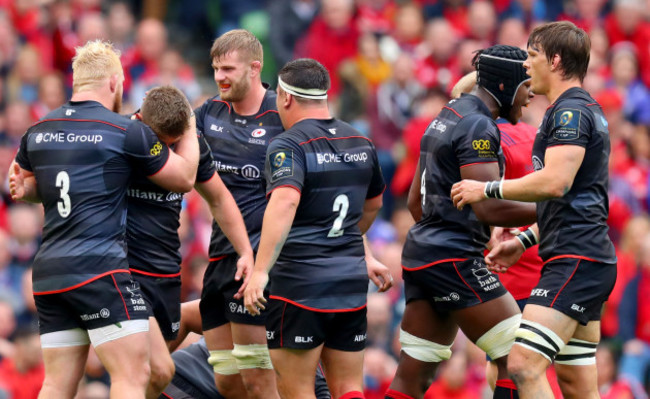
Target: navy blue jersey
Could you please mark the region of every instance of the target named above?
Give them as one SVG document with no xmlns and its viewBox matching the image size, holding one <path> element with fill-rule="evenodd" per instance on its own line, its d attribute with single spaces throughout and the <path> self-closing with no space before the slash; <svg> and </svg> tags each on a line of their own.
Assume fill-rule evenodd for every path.
<svg viewBox="0 0 650 399">
<path fill-rule="evenodd" d="M 127 231 L 128 261 L 133 271 L 165 275 L 171 275 L 180 273 L 180 263 L 182 259 L 179 251 L 180 241 L 178 236 L 179 220 L 183 197 L 183 193 L 177 193 L 166 190 L 151 182 L 141 170 L 136 170 L 127 192 L 128 204 Z M 200 183 L 211 179 L 215 173 L 211 150 L 204 137 L 199 134 L 200 157 L 196 180 Z"/>
<path fill-rule="evenodd" d="M 608 125 L 601 108 L 586 91 L 580 88 L 571 88 L 563 93 L 547 111 L 538 131 L 533 148 L 533 165 L 536 171 L 544 167 L 546 149 L 558 145 L 577 145 L 585 148 L 585 155 L 571 188 L 563 197 L 539 202 L 537 208 L 537 218 L 540 231 L 540 242 L 539 253 L 544 262 L 556 256 L 572 255 L 583 256 L 600 262 L 611 263 L 616 261 L 614 247 L 608 236 L 608 164 L 610 152 L 610 143 Z"/>
<path fill-rule="evenodd" d="M 222 100 L 217 96 L 205 102 L 196 112 L 197 130 L 204 134 L 213 154 L 215 167 L 224 183 L 232 194 L 242 214 L 253 249 L 256 250 L 259 243 L 263 216 L 266 205 L 264 171 L 264 160 L 269 141 L 284 130 L 276 109 L 276 93 L 268 89 L 258 113 L 250 116 L 241 116 L 235 113 L 230 103 Z M 235 252 L 230 242 L 215 221 L 209 251 L 211 259 L 227 254 L 231 254 Z"/>
<path fill-rule="evenodd" d="M 459 212 L 453 204 L 450 195 L 452 185 L 461 180 L 461 168 L 479 163 L 501 162 L 500 136 L 498 128 L 488 108 L 478 97 L 464 94 L 461 98 L 450 101 L 428 127 L 421 141 L 420 163 L 422 203 L 422 218 L 409 231 L 402 255 L 403 266 L 408 269 L 417 268 L 447 259 L 465 259 L 473 257 L 481 257 L 489 238 L 490 233 L 489 226 L 480 222 L 469 205 Z"/>
<path fill-rule="evenodd" d="M 81 285 L 102 275 L 120 270 L 128 270 L 125 241 L 126 203 L 125 195 L 132 168 L 141 170 L 148 175 L 156 174 L 165 164 L 169 156 L 168 147 L 160 143 L 154 134 L 141 123 L 113 113 L 95 101 L 68 102 L 30 128 L 23 137 L 16 160 L 23 169 L 34 172 L 37 183 L 37 189 L 45 210 L 43 241 L 33 264 L 33 280 L 35 293 L 58 292 Z"/>
<path fill-rule="evenodd" d="M 323 310 L 353 310 L 365 305 L 368 281 L 362 237 L 358 224 L 362 216 L 365 201 L 382 194 L 385 186 L 373 143 L 348 124 L 335 119 L 322 120 L 307 119 L 297 123 L 290 129 L 272 141 L 268 150 L 266 164 L 267 191 L 270 195 L 274 189 L 285 186 L 292 187 L 301 192 L 301 199 L 289 234 L 271 274 L 271 283 L 270 293 L 272 298 L 292 301 L 299 306 Z"/>
</svg>

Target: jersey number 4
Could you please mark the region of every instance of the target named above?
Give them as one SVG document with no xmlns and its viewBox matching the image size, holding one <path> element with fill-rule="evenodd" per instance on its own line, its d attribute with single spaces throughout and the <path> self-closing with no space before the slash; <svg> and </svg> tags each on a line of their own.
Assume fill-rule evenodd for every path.
<svg viewBox="0 0 650 399">
<path fill-rule="evenodd" d="M 68 173 L 66 171 L 62 171 L 57 174 L 55 183 L 56 187 L 60 188 L 60 199 L 57 203 L 57 208 L 59 213 L 62 218 L 66 218 L 70 215 L 71 209 L 71 202 L 70 197 L 68 193 L 70 185 L 70 181 Z"/>
<path fill-rule="evenodd" d="M 334 221 L 333 225 L 328 234 L 327 238 L 339 237 L 343 235 L 344 231 L 343 226 L 343 222 L 347 214 L 349 206 L 349 201 L 348 196 L 344 194 L 339 194 L 335 199 L 333 205 L 333 212 L 339 212 L 339 214 Z"/>
</svg>

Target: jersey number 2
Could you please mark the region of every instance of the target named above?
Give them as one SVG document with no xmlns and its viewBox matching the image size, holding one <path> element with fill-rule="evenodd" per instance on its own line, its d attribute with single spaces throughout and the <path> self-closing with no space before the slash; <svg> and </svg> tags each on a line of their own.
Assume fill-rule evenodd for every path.
<svg viewBox="0 0 650 399">
<path fill-rule="evenodd" d="M 60 188 L 60 199 L 57 203 L 57 208 L 59 213 L 62 218 L 66 218 L 70 215 L 71 209 L 71 204 L 70 197 L 68 193 L 70 185 L 70 181 L 68 173 L 66 171 L 62 171 L 57 174 L 55 183 L 56 187 Z"/>
<path fill-rule="evenodd" d="M 327 237 L 338 237 L 342 236 L 344 232 L 343 228 L 343 222 L 347 214 L 349 206 L 349 201 L 348 196 L 344 194 L 339 194 L 335 199 L 333 205 L 333 212 L 339 212 L 338 217 L 334 221 L 333 225 L 329 232 Z"/>
</svg>

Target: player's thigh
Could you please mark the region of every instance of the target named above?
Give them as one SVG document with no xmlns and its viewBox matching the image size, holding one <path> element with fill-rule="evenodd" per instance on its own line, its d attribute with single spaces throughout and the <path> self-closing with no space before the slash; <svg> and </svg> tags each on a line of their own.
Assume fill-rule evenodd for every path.
<svg viewBox="0 0 650 399">
<path fill-rule="evenodd" d="M 51 383 L 60 387 L 69 387 L 76 386 L 83 376 L 89 349 L 89 344 L 84 345 L 43 348 L 42 351 L 46 379 L 46 383 Z"/>
<path fill-rule="evenodd" d="M 401 324 L 401 330 L 405 331 L 419 338 L 442 345 L 451 345 L 456 337 L 458 328 L 456 323 L 448 312 L 440 312 L 435 309 L 429 301 L 423 299 L 411 300 L 406 305 Z"/>
<path fill-rule="evenodd" d="M 233 338 L 230 323 L 228 323 L 220 326 L 203 332 L 207 348 L 212 351 L 217 350 L 224 350 L 233 349 Z"/>
<path fill-rule="evenodd" d="M 362 391 L 363 383 L 363 369 L 364 351 L 343 351 L 330 348 L 324 347 L 321 354 L 321 357 L 327 378 L 327 383 L 333 398 L 337 398 L 346 393 L 352 391 Z"/>
<path fill-rule="evenodd" d="M 118 377 L 133 378 L 146 372 L 148 379 L 150 348 L 150 340 L 148 331 L 142 331 L 111 340 L 107 340 L 99 345 L 94 345 L 95 350 L 100 360 L 112 378 Z"/>
<path fill-rule="evenodd" d="M 521 314 L 519 308 L 512 295 L 506 292 L 502 296 L 465 309 L 462 309 L 452 312 L 458 324 L 466 336 L 474 343 L 486 333 L 499 323 L 516 315 Z"/>
<path fill-rule="evenodd" d="M 167 345 L 157 321 L 154 317 L 149 317 L 149 324 L 150 354 L 150 362 L 153 375 L 159 373 L 166 374 L 173 372 L 174 364 L 169 351 Z"/>
<path fill-rule="evenodd" d="M 255 325 L 231 322 L 230 325 L 232 333 L 232 339 L 234 344 L 243 345 L 257 344 L 262 345 L 267 345 L 267 336 L 266 327 L 263 325 Z"/>
<path fill-rule="evenodd" d="M 285 348 L 271 349 L 270 353 L 273 364 L 276 371 L 278 390 L 283 399 L 292 398 L 305 398 L 314 397 L 316 369 L 324 346 L 322 344 L 314 348 L 305 350 Z"/>
</svg>

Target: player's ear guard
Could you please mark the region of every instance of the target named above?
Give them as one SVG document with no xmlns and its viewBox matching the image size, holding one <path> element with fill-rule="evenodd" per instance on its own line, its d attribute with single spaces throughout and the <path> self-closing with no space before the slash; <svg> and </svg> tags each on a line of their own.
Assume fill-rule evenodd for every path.
<svg viewBox="0 0 650 399">
<path fill-rule="evenodd" d="M 411 357 L 422 362 L 433 363 L 437 363 L 450 358 L 452 354 L 451 345 L 441 345 L 415 336 L 401 329 L 400 332 L 399 340 L 401 344 L 401 350 Z"/>
</svg>

